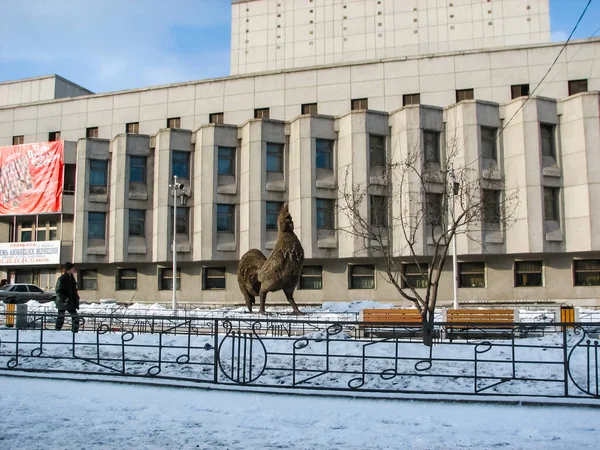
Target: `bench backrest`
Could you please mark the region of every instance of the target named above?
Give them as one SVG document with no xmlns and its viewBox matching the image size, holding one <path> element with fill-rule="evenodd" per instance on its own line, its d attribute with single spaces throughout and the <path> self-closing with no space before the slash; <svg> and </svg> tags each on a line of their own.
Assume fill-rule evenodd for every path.
<svg viewBox="0 0 600 450">
<path fill-rule="evenodd" d="M 363 322 L 378 323 L 421 323 L 421 316 L 418 310 L 414 309 L 366 309 L 361 311 L 361 319 Z"/>
<path fill-rule="evenodd" d="M 498 324 L 513 324 L 515 321 L 515 314 L 514 310 L 508 309 L 457 309 L 455 310 L 447 310 L 446 321 L 452 323 L 468 323 L 487 324 L 491 325 Z"/>
</svg>

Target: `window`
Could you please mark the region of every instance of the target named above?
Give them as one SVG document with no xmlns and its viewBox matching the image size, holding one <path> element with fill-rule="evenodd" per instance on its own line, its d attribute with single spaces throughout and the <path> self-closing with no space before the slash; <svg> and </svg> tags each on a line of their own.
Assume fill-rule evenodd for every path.
<svg viewBox="0 0 600 450">
<path fill-rule="evenodd" d="M 277 223 L 278 216 L 283 204 L 282 202 L 266 201 L 266 230 L 278 230 Z"/>
<path fill-rule="evenodd" d="M 571 80 L 568 82 L 568 86 L 569 96 L 584 92 L 588 92 L 588 80 L 586 79 L 581 79 L 579 80 Z"/>
<path fill-rule="evenodd" d="M 234 217 L 235 209 L 235 205 L 227 204 L 217 204 L 217 232 L 224 232 L 233 233 L 234 231 L 235 220 Z"/>
<path fill-rule="evenodd" d="M 87 269 L 87 270 L 83 269 L 79 271 L 79 289 L 82 290 L 94 290 L 94 291 L 98 289 L 97 275 L 97 270 Z"/>
<path fill-rule="evenodd" d="M 33 222 L 25 222 L 20 224 L 20 242 L 31 242 L 32 240 L 34 227 Z"/>
<path fill-rule="evenodd" d="M 209 123 L 214 124 L 223 124 L 224 122 L 224 113 L 222 112 L 220 113 L 215 113 L 209 114 Z"/>
<path fill-rule="evenodd" d="M 178 117 L 174 117 L 176 118 L 168 118 L 167 121 L 167 128 L 172 129 L 177 129 L 181 128 L 181 119 Z"/>
<path fill-rule="evenodd" d="M 159 290 L 173 290 L 173 272 L 172 268 L 161 268 L 159 272 Z M 180 269 L 177 269 L 176 284 L 176 289 L 179 290 L 181 289 L 180 279 L 181 275 L 180 273 Z"/>
<path fill-rule="evenodd" d="M 98 127 L 90 127 L 86 129 L 86 138 L 98 138 Z"/>
<path fill-rule="evenodd" d="M 269 108 L 260 108 L 254 110 L 254 118 L 257 119 L 269 119 L 270 115 L 270 113 Z"/>
<path fill-rule="evenodd" d="M 500 195 L 501 191 L 498 190 L 484 189 L 482 194 L 483 206 L 483 221 L 486 223 L 499 223 L 501 218 L 500 203 Z"/>
<path fill-rule="evenodd" d="M 334 229 L 334 201 L 329 199 L 316 199 L 316 221 L 317 229 Z"/>
<path fill-rule="evenodd" d="M 375 289 L 375 270 L 373 265 L 349 265 L 349 289 Z"/>
<path fill-rule="evenodd" d="M 63 194 L 74 194 L 75 190 L 76 178 L 76 164 L 64 164 L 64 171 L 63 190 Z"/>
<path fill-rule="evenodd" d="M 387 197 L 383 196 L 371 195 L 370 198 L 370 222 L 371 226 L 376 226 L 387 227 L 388 221 L 388 216 Z"/>
<path fill-rule="evenodd" d="M 429 130 L 423 130 L 425 162 L 428 163 L 440 163 L 440 133 L 435 131 Z"/>
<path fill-rule="evenodd" d="M 420 94 L 418 93 L 414 93 L 412 94 L 404 94 L 403 97 L 403 106 L 414 105 L 419 105 L 420 103 Z"/>
<path fill-rule="evenodd" d="M 497 128 L 485 127 L 481 126 L 481 136 L 482 158 L 485 159 L 497 161 L 498 160 L 497 151 L 496 140 L 497 132 Z"/>
<path fill-rule="evenodd" d="M 299 283 L 299 289 L 314 290 L 319 290 L 323 289 L 323 281 L 322 276 L 323 266 L 304 266 L 301 273 Z"/>
<path fill-rule="evenodd" d="M 303 104 L 301 108 L 301 113 L 304 115 L 314 115 L 318 114 L 318 107 L 317 103 L 311 103 L 309 104 Z"/>
<path fill-rule="evenodd" d="M 443 194 L 437 193 L 427 193 L 426 196 L 425 214 L 426 218 L 428 224 L 432 226 L 438 226 L 442 225 L 444 220 L 443 213 Z"/>
<path fill-rule="evenodd" d="M 226 272 L 226 268 L 204 268 L 203 273 L 203 290 L 224 290 L 226 287 L 226 278 L 225 276 Z"/>
<path fill-rule="evenodd" d="M 236 147 L 218 147 L 218 175 L 226 175 L 235 176 L 235 169 Z"/>
<path fill-rule="evenodd" d="M 574 260 L 574 282 L 575 286 L 600 286 L 600 260 Z"/>
<path fill-rule="evenodd" d="M 554 188 L 544 187 L 544 220 L 552 220 L 556 221 L 559 220 L 559 209 L 558 204 L 559 192 L 559 188 Z"/>
<path fill-rule="evenodd" d="M 385 136 L 369 135 L 370 162 L 370 166 L 385 166 L 386 162 Z"/>
<path fill-rule="evenodd" d="M 515 287 L 521 287 L 534 286 L 539 287 L 543 286 L 543 276 L 542 271 L 543 263 L 540 261 L 515 261 Z"/>
<path fill-rule="evenodd" d="M 177 216 L 176 221 L 176 233 L 179 235 L 184 235 L 189 236 L 189 227 L 190 223 L 189 216 L 189 207 L 178 206 L 176 212 Z M 172 224 L 173 216 L 173 207 L 170 210 L 170 224 Z"/>
<path fill-rule="evenodd" d="M 530 92 L 529 84 L 523 84 L 521 85 L 512 85 L 511 88 L 511 99 L 515 99 L 524 96 L 529 96 Z"/>
<path fill-rule="evenodd" d="M 464 263 L 459 263 L 459 286 L 462 288 L 485 288 L 485 263 L 481 262 L 466 262 Z"/>
<path fill-rule="evenodd" d="M 89 182 L 90 186 L 94 186 L 107 187 L 107 178 L 108 160 L 100 160 L 90 159 L 90 173 Z"/>
<path fill-rule="evenodd" d="M 12 145 L 20 145 L 24 144 L 24 136 L 22 135 L 18 135 L 20 136 L 13 136 L 12 141 Z"/>
<path fill-rule="evenodd" d="M 548 124 L 540 124 L 540 132 L 542 152 L 542 157 L 550 157 L 556 159 L 555 145 L 554 136 L 554 125 Z"/>
<path fill-rule="evenodd" d="M 129 236 L 145 236 L 145 227 L 146 211 L 137 209 L 129 209 Z"/>
<path fill-rule="evenodd" d="M 117 290 L 137 290 L 137 269 L 118 269 L 117 276 Z"/>
<path fill-rule="evenodd" d="M 333 170 L 333 148 L 334 140 L 316 139 L 316 168 L 326 169 Z"/>
<path fill-rule="evenodd" d="M 367 98 L 364 98 L 360 99 L 352 99 L 351 102 L 351 110 L 364 110 L 368 109 L 368 100 Z"/>
<path fill-rule="evenodd" d="M 426 288 L 428 283 L 428 264 L 426 263 L 420 264 L 412 263 L 410 264 L 404 264 L 403 267 L 404 278 L 402 285 L 403 288 Z"/>
<path fill-rule="evenodd" d="M 474 90 L 472 89 L 459 89 L 457 90 L 456 91 L 456 101 L 457 103 L 464 100 L 470 100 L 474 99 Z"/>
<path fill-rule="evenodd" d="M 104 240 L 105 236 L 106 212 L 93 212 L 89 211 L 88 214 L 88 240 Z"/>
<path fill-rule="evenodd" d="M 171 178 L 175 176 L 179 178 L 188 179 L 190 178 L 190 153 L 183 151 L 175 151 L 175 149 L 172 153 L 172 171 Z"/>
<path fill-rule="evenodd" d="M 127 123 L 126 126 L 126 133 L 129 134 L 139 134 L 139 122 L 133 122 L 131 123 Z"/>
<path fill-rule="evenodd" d="M 275 143 L 266 143 L 267 151 L 267 155 L 266 168 L 267 172 L 272 172 L 283 173 L 283 151 L 284 145 Z"/>
<path fill-rule="evenodd" d="M 129 171 L 130 177 L 129 181 L 137 183 L 146 183 L 147 161 L 147 157 L 137 156 L 129 156 L 130 165 L 130 169 Z"/>
<path fill-rule="evenodd" d="M 37 237 L 37 241 L 48 241 L 57 240 L 57 222 L 38 222 L 37 230 L 36 231 Z"/>
<path fill-rule="evenodd" d="M 48 141 L 59 141 L 61 138 L 61 132 L 59 131 L 54 131 L 49 133 Z"/>
</svg>

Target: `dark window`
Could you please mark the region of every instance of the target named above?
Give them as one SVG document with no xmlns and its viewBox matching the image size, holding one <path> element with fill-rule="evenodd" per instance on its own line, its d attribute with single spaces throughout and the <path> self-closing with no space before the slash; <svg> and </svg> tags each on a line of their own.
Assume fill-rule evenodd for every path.
<svg viewBox="0 0 600 450">
<path fill-rule="evenodd" d="M 575 286 L 600 286 L 600 260 L 574 260 L 574 280 Z"/>
<path fill-rule="evenodd" d="M 376 226 L 387 227 L 388 221 L 388 216 L 387 197 L 383 196 L 371 195 L 370 198 L 370 205 L 371 209 L 370 213 L 370 222 L 371 226 Z"/>
<path fill-rule="evenodd" d="M 319 290 L 323 289 L 323 281 L 322 276 L 323 266 L 304 266 L 301 273 L 299 283 L 299 289 L 312 290 Z"/>
<path fill-rule="evenodd" d="M 175 117 L 173 118 L 168 118 L 167 121 L 167 128 L 172 129 L 177 129 L 181 128 L 181 120 L 179 117 Z"/>
<path fill-rule="evenodd" d="M 159 290 L 173 290 L 173 272 L 172 268 L 161 268 L 159 274 Z M 176 289 L 180 291 L 181 285 L 180 277 L 181 279 L 180 269 L 177 269 L 176 284 Z"/>
<path fill-rule="evenodd" d="M 145 231 L 146 211 L 137 209 L 129 209 L 129 236 L 145 236 Z"/>
<path fill-rule="evenodd" d="M 235 175 L 235 171 L 236 147 L 218 147 L 218 175 Z"/>
<path fill-rule="evenodd" d="M 76 178 L 76 164 L 64 164 L 64 169 L 63 192 L 65 194 L 74 194 L 75 190 Z"/>
<path fill-rule="evenodd" d="M 90 186 L 94 186 L 107 187 L 107 178 L 108 160 L 100 160 L 90 159 L 90 173 L 89 182 Z"/>
<path fill-rule="evenodd" d="M 98 277 L 97 270 L 87 269 L 83 269 L 79 271 L 79 275 L 78 279 L 79 283 L 79 289 L 82 290 L 94 290 L 94 291 L 98 289 L 98 285 L 97 278 Z"/>
<path fill-rule="evenodd" d="M 22 135 L 18 135 L 20 136 L 13 136 L 12 141 L 12 145 L 20 145 L 24 144 L 24 136 Z"/>
<path fill-rule="evenodd" d="M 364 110 L 368 109 L 368 100 L 367 98 L 364 98 L 360 99 L 352 99 L 351 102 L 351 110 Z"/>
<path fill-rule="evenodd" d="M 173 150 L 172 153 L 172 174 L 171 178 L 175 176 L 185 179 L 190 179 L 190 153 L 183 151 L 177 151 Z"/>
<path fill-rule="evenodd" d="M 386 162 L 385 136 L 369 135 L 370 161 L 370 166 L 385 166 Z"/>
<path fill-rule="evenodd" d="M 127 123 L 126 126 L 126 133 L 129 134 L 139 134 L 139 122 L 133 122 L 131 123 Z"/>
<path fill-rule="evenodd" d="M 538 287 L 543 286 L 543 280 L 542 271 L 543 263 L 540 261 L 515 261 L 515 286 L 518 287 L 537 286 Z"/>
<path fill-rule="evenodd" d="M 203 273 L 203 290 L 224 290 L 226 287 L 226 268 L 204 268 Z"/>
<path fill-rule="evenodd" d="M 514 99 L 524 96 L 529 96 L 530 91 L 529 84 L 522 84 L 520 85 L 512 85 L 511 88 L 511 98 Z"/>
<path fill-rule="evenodd" d="M 559 188 L 554 188 L 544 187 L 544 216 L 545 220 L 559 220 L 559 208 L 558 204 L 559 194 Z"/>
<path fill-rule="evenodd" d="M 269 108 L 260 108 L 254 110 L 254 118 L 257 119 L 269 119 L 270 115 L 270 113 Z"/>
<path fill-rule="evenodd" d="M 569 95 L 574 95 L 579 93 L 588 92 L 588 80 L 586 79 L 581 79 L 579 80 L 569 80 L 568 85 Z"/>
<path fill-rule="evenodd" d="M 266 230 L 277 230 L 277 222 L 278 216 L 283 204 L 282 202 L 266 201 Z"/>
<path fill-rule="evenodd" d="M 86 138 L 98 138 L 98 127 L 90 127 L 86 129 Z"/>
<path fill-rule="evenodd" d="M 375 270 L 373 265 L 349 265 L 349 289 L 375 289 Z"/>
<path fill-rule="evenodd" d="M 402 284 L 402 288 L 407 288 L 411 287 L 416 288 L 426 288 L 428 283 L 428 264 L 425 263 L 421 264 L 412 263 L 414 264 L 403 264 L 403 271 L 405 279 Z"/>
<path fill-rule="evenodd" d="M 470 100 L 474 99 L 474 90 L 472 89 L 459 89 L 457 90 L 456 91 L 456 101 L 457 103 L 464 100 Z"/>
<path fill-rule="evenodd" d="M 272 172 L 283 173 L 283 151 L 284 145 L 275 143 L 266 143 L 267 150 L 267 154 L 266 167 L 267 172 Z"/>
<path fill-rule="evenodd" d="M 130 156 L 130 172 L 129 170 L 130 178 L 130 182 L 142 183 L 146 183 L 147 161 L 147 157 L 137 156 Z"/>
<path fill-rule="evenodd" d="M 483 191 L 483 221 L 486 223 L 499 223 L 501 218 L 500 203 L 500 197 L 501 191 L 497 190 L 485 189 Z"/>
<path fill-rule="evenodd" d="M 444 220 L 443 209 L 443 194 L 437 193 L 426 193 L 425 216 L 428 224 L 434 226 L 438 226 L 442 225 Z"/>
<path fill-rule="evenodd" d="M 318 112 L 317 103 L 311 103 L 309 104 L 303 104 L 301 108 L 301 111 L 303 115 L 314 115 L 318 114 Z"/>
<path fill-rule="evenodd" d="M 403 106 L 414 105 L 419 105 L 420 103 L 420 94 L 418 93 L 414 93 L 412 94 L 404 94 L 403 97 Z"/>
<path fill-rule="evenodd" d="M 540 124 L 541 145 L 542 149 L 542 156 L 556 158 L 555 144 L 554 135 L 554 125 L 548 124 Z"/>
<path fill-rule="evenodd" d="M 235 205 L 227 204 L 217 204 L 217 232 L 224 232 L 233 233 L 234 231 L 235 220 L 234 216 L 235 210 Z"/>
<path fill-rule="evenodd" d="M 334 201 L 329 199 L 316 199 L 316 221 L 317 229 L 334 229 Z"/>
<path fill-rule="evenodd" d="M 106 212 L 88 212 L 88 240 L 105 240 L 106 216 Z"/>
<path fill-rule="evenodd" d="M 189 236 L 189 227 L 190 223 L 189 216 L 189 208 L 187 207 L 178 206 L 176 212 L 177 216 L 176 223 L 176 233 L 179 235 L 185 235 Z M 170 213 L 170 222 L 172 225 L 173 215 L 173 208 L 171 208 Z"/>
<path fill-rule="evenodd" d="M 117 290 L 137 290 L 137 269 L 118 269 L 117 276 Z"/>
<path fill-rule="evenodd" d="M 482 154 L 482 158 L 496 161 L 498 160 L 496 140 L 497 132 L 497 128 L 485 127 L 481 126 L 481 138 Z"/>
<path fill-rule="evenodd" d="M 428 130 L 424 130 L 423 133 L 424 140 L 424 144 L 425 162 L 430 163 L 440 163 L 440 133 L 436 131 Z"/>
<path fill-rule="evenodd" d="M 481 262 L 466 262 L 464 263 L 459 263 L 459 287 L 464 288 L 485 288 L 485 263 Z"/>
<path fill-rule="evenodd" d="M 37 234 L 37 241 L 48 241 L 57 240 L 57 223 L 52 221 L 48 222 L 39 222 L 36 232 Z"/>
<path fill-rule="evenodd" d="M 222 112 L 220 113 L 215 113 L 209 114 L 209 123 L 214 124 L 223 124 L 224 122 L 224 113 Z"/>
<path fill-rule="evenodd" d="M 31 242 L 32 240 L 33 232 L 33 228 L 34 226 L 32 222 L 25 222 L 21 224 L 20 241 L 21 242 Z"/>
<path fill-rule="evenodd" d="M 61 138 L 61 132 L 59 131 L 49 132 L 49 136 L 48 140 L 51 141 L 59 141 Z"/>
<path fill-rule="evenodd" d="M 29 292 L 40 293 L 44 293 L 44 292 L 41 288 L 37 287 L 39 286 L 31 285 L 26 286 L 28 287 Z"/>
<path fill-rule="evenodd" d="M 16 285 L 13 290 L 15 292 L 28 292 L 28 290 L 26 286 L 24 285 Z"/>
<path fill-rule="evenodd" d="M 316 168 L 319 168 L 333 170 L 333 149 L 334 141 L 325 139 L 316 139 Z"/>
</svg>

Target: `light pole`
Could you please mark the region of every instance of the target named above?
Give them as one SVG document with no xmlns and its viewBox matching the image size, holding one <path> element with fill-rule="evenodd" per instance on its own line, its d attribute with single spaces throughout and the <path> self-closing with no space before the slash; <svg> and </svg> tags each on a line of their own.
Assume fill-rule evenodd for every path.
<svg viewBox="0 0 600 450">
<path fill-rule="evenodd" d="M 173 213 L 172 232 L 173 236 L 172 243 L 172 262 L 173 266 L 172 271 L 172 308 L 174 312 L 177 312 L 177 250 L 176 245 L 177 223 L 177 197 L 180 196 L 182 205 L 184 205 L 186 201 L 186 196 L 190 194 L 184 189 L 184 183 L 178 183 L 178 178 L 175 174 L 173 184 L 169 185 L 173 195 Z"/>
<path fill-rule="evenodd" d="M 455 229 L 452 238 L 452 244 L 453 266 L 453 309 L 458 309 L 458 277 L 457 254 L 457 247 Z M 453 164 L 450 167 L 450 176 L 452 184 L 452 194 L 451 217 L 451 221 L 448 225 L 448 229 L 451 233 L 454 226 L 454 222 L 455 196 L 458 195 L 460 186 L 456 179 L 453 168 Z"/>
</svg>

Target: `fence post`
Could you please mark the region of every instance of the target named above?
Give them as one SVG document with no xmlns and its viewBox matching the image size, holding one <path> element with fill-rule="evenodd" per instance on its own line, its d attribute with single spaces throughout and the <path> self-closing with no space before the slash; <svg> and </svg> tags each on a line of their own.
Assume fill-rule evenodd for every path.
<svg viewBox="0 0 600 450">
<path fill-rule="evenodd" d="M 214 383 L 218 385 L 218 329 L 218 319 L 214 319 L 214 339 L 213 344 L 214 358 L 213 356 L 214 364 L 214 370 L 213 368 L 214 374 Z"/>
<path fill-rule="evenodd" d="M 567 334 L 567 326 L 563 323 L 561 323 L 561 327 L 563 335 L 563 351 L 564 381 L 564 396 L 567 397 L 569 396 L 568 359 Z"/>
</svg>

